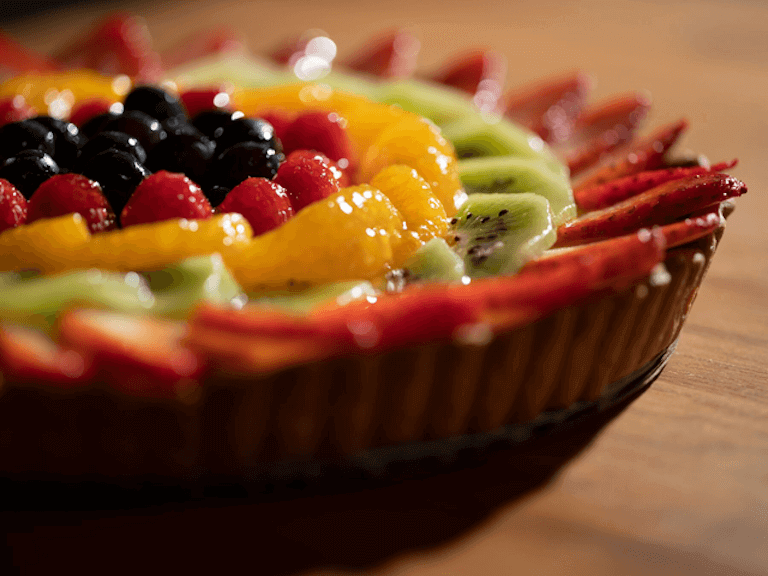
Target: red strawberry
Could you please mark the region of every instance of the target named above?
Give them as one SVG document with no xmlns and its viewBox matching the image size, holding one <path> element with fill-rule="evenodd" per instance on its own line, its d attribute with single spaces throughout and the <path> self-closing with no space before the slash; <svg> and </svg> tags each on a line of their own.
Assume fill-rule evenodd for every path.
<svg viewBox="0 0 768 576">
<path fill-rule="evenodd" d="M 243 53 L 245 49 L 244 42 L 236 30 L 226 27 L 217 27 L 201 33 L 197 31 L 190 36 L 184 38 L 162 54 L 162 60 L 166 69 L 170 69 L 206 56 L 233 53 Z"/>
<path fill-rule="evenodd" d="M 430 77 L 433 81 L 447 85 L 469 93 L 474 94 L 482 90 L 494 89 L 498 91 L 497 99 L 500 95 L 506 79 L 506 58 L 498 52 L 479 50 L 452 59 L 445 68 Z"/>
<path fill-rule="evenodd" d="M 56 63 L 43 55 L 33 52 L 16 41 L 0 33 L 0 72 L 10 71 L 12 75 L 33 72 L 47 72 L 56 70 L 58 67 Z"/>
<path fill-rule="evenodd" d="M 58 334 L 63 344 L 92 357 L 101 379 L 111 386 L 128 394 L 149 397 L 172 398 L 189 394 L 197 388 L 196 378 L 203 369 L 202 359 L 183 345 L 181 340 L 185 332 L 182 324 L 148 317 L 132 316 L 103 311 L 80 309 L 63 314 L 58 323 Z"/>
<path fill-rule="evenodd" d="M 615 179 L 658 168 L 664 165 L 664 156 L 687 128 L 687 121 L 681 120 L 657 129 L 651 136 L 633 146 L 629 151 L 619 150 L 606 159 L 607 163 L 578 183 L 574 188 L 574 192 L 611 181 Z"/>
<path fill-rule="evenodd" d="M 284 152 L 288 154 L 297 150 L 313 150 L 320 152 L 337 163 L 344 169 L 353 169 L 356 164 L 351 141 L 346 130 L 346 120 L 335 112 L 309 111 L 298 115 L 285 131 L 282 141 Z"/>
<path fill-rule="evenodd" d="M 92 31 L 56 53 L 56 58 L 69 68 L 90 68 L 108 75 L 125 74 L 143 81 L 156 81 L 162 77 L 163 71 L 159 55 L 153 50 L 150 34 L 142 18 L 125 13 L 119 12 L 111 15 L 95 25 Z"/>
<path fill-rule="evenodd" d="M 416 68 L 420 44 L 419 40 L 411 33 L 400 29 L 375 40 L 356 52 L 356 55 L 344 64 L 348 68 L 386 78 L 406 78 L 411 76 Z"/>
<path fill-rule="evenodd" d="M 735 166 L 738 161 L 734 160 L 730 162 L 719 163 L 710 167 L 702 166 L 669 168 L 651 171 L 646 171 L 614 180 L 588 188 L 581 188 L 574 193 L 576 204 L 581 210 L 588 211 L 605 208 L 627 199 L 668 181 L 677 180 L 690 176 L 701 175 L 713 172 L 721 172 Z"/>
<path fill-rule="evenodd" d="M 108 112 L 113 104 L 111 101 L 103 98 L 95 98 L 84 100 L 76 104 L 73 108 L 70 115 L 69 121 L 79 127 L 95 116 Z"/>
<path fill-rule="evenodd" d="M 32 195 L 28 205 L 28 223 L 39 219 L 56 217 L 75 212 L 80 213 L 85 219 L 91 232 L 95 233 L 117 228 L 115 215 L 99 184 L 82 175 L 69 173 L 56 175 L 43 182 Z"/>
<path fill-rule="evenodd" d="M 26 104 L 25 98 L 19 94 L 13 97 L 0 100 L 0 126 L 10 123 L 19 121 L 34 117 L 36 114 L 35 110 Z"/>
<path fill-rule="evenodd" d="M 245 180 L 230 191 L 224 200 L 217 208 L 218 213 L 236 212 L 242 214 L 250 223 L 255 236 L 269 231 L 288 221 L 295 214 L 290 199 L 286 190 L 280 185 L 264 178 L 251 177 Z"/>
<path fill-rule="evenodd" d="M 212 209 L 209 202 L 203 193 L 200 187 L 183 174 L 164 171 L 159 171 L 146 178 L 139 184 L 121 213 L 120 220 L 123 227 L 140 224 L 178 218 L 197 219 L 206 219 L 212 215 Z"/>
<path fill-rule="evenodd" d="M 8 384 L 12 381 L 41 386 L 54 386 L 67 389 L 87 384 L 93 375 L 92 364 L 89 358 L 70 348 L 61 346 L 54 342 L 45 334 L 39 330 L 18 326 L 0 324 L 0 373 L 8 379 Z"/>
<path fill-rule="evenodd" d="M 11 183 L 4 179 L 0 179 L 0 232 L 26 223 L 28 216 L 28 204 L 24 197 Z"/>
<path fill-rule="evenodd" d="M 288 156 L 285 162 L 281 164 L 275 177 L 274 182 L 284 187 L 290 197 L 294 212 L 298 212 L 309 204 L 323 199 L 338 191 L 340 187 L 339 182 L 330 166 L 316 156 L 308 157 L 304 154 L 294 154 Z"/>
<path fill-rule="evenodd" d="M 704 174 L 667 182 L 617 204 L 602 210 L 591 212 L 582 217 L 562 225 L 558 230 L 556 247 L 574 246 L 629 233 L 640 228 L 670 224 L 690 214 L 717 204 L 729 198 L 739 196 L 747 192 L 746 186 L 736 178 L 720 173 Z"/>
<path fill-rule="evenodd" d="M 220 109 L 230 111 L 234 111 L 231 102 L 231 91 L 225 86 L 202 89 L 194 89 L 185 91 L 180 94 L 180 98 L 190 118 L 194 118 L 198 113 L 209 110 Z"/>
<path fill-rule="evenodd" d="M 571 136 L 576 120 L 580 113 L 591 87 L 591 79 L 582 72 L 576 72 L 569 75 L 511 93 L 506 96 L 506 116 L 527 126 L 549 142 L 563 142 Z"/>
</svg>

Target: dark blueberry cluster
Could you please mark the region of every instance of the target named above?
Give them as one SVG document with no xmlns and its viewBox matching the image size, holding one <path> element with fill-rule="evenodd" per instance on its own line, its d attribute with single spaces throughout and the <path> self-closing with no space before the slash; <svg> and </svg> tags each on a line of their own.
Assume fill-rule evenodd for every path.
<svg viewBox="0 0 768 576">
<path fill-rule="evenodd" d="M 217 206 L 232 188 L 250 176 L 273 178 L 284 156 L 272 125 L 265 121 L 218 109 L 203 112 L 190 120 L 179 100 L 160 88 L 140 85 L 125 98 L 123 113 L 109 112 L 93 117 L 80 127 L 51 117 L 43 116 L 8 124 L 0 128 L 0 176 L 14 184 L 28 200 L 40 184 L 52 175 L 68 172 L 80 173 L 99 183 L 115 212 L 119 214 L 138 184 L 150 173 L 161 170 L 183 173 L 201 187 L 213 206 Z"/>
</svg>

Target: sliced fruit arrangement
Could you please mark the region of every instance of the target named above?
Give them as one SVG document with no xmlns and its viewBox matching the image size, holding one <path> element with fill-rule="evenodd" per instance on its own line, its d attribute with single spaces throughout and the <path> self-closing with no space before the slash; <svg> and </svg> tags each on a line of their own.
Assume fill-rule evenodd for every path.
<svg viewBox="0 0 768 576">
<path fill-rule="evenodd" d="M 317 35 L 290 42 L 273 51 L 274 66 L 230 55 L 243 49 L 227 31 L 186 50 L 157 55 L 137 19 L 123 14 L 97 26 L 84 41 L 61 50 L 55 69 L 76 63 L 87 46 L 100 44 L 86 65 L 115 77 L 80 71 L 38 73 L 45 58 L 19 55 L 11 69 L 26 74 L 0 85 L 0 102 L 5 102 L 0 174 L 0 271 L 36 270 L 52 276 L 25 278 L 15 272 L 0 276 L 0 288 L 20 301 L 27 288 L 39 298 L 33 308 L 0 309 L 0 370 L 14 378 L 47 373 L 49 382 L 87 383 L 122 364 L 156 382 L 138 394 L 186 394 L 207 369 L 260 374 L 333 356 L 444 340 L 488 337 L 519 328 L 573 304 L 637 284 L 665 261 L 668 249 L 690 243 L 723 227 L 723 202 L 747 192 L 743 183 L 723 173 L 736 162 L 678 167 L 669 153 L 687 127 L 686 121 L 673 122 L 636 143 L 635 136 L 651 102 L 642 94 L 632 94 L 589 106 L 590 78 L 579 72 L 504 94 L 504 62 L 487 50 L 470 54 L 431 74 L 412 78 L 419 46 L 411 35 L 398 31 L 374 42 L 316 83 L 298 83 L 309 60 L 323 59 L 328 70 L 335 54 Z M 116 294 L 127 294 L 125 333 L 120 327 L 122 315 L 92 308 L 118 308 L 109 301 Z M 56 335 L 54 340 L 9 324 L 24 318 Z M 184 323 L 147 317 L 146 311 L 181 318 L 200 300 L 207 301 Z M 175 79 L 178 92 L 142 84 L 163 76 Z M 38 362 L 22 358 L 42 349 L 53 351 Z M 147 329 L 156 336 L 147 344 L 136 335 Z M 242 288 L 253 301 L 243 307 Z M 160 62 L 178 67 L 163 73 Z M 222 88 L 225 79 L 238 88 Z"/>
</svg>

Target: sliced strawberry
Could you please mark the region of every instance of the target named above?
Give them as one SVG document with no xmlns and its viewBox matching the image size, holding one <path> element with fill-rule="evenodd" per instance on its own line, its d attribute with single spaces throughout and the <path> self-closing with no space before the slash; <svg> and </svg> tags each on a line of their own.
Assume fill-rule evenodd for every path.
<svg viewBox="0 0 768 576">
<path fill-rule="evenodd" d="M 0 232 L 26 223 L 28 218 L 28 203 L 24 196 L 11 183 L 4 179 L 0 179 Z"/>
<path fill-rule="evenodd" d="M 99 184 L 82 175 L 68 173 L 53 176 L 41 184 L 33 194 L 28 205 L 28 222 L 32 222 L 40 219 L 61 216 L 72 213 L 79 213 L 85 219 L 92 234 L 117 228 L 115 215 Z"/>
<path fill-rule="evenodd" d="M 101 379 L 115 388 L 132 395 L 171 398 L 186 395 L 198 387 L 196 380 L 204 368 L 202 359 L 182 344 L 185 332 L 184 324 L 150 317 L 136 316 L 102 311 L 81 309 L 66 313 L 59 319 L 58 330 L 62 343 L 75 349 L 84 351 L 93 357 Z"/>
<path fill-rule="evenodd" d="M 92 364 L 88 358 L 70 347 L 58 345 L 42 332 L 35 329 L 0 323 L 0 374 L 9 381 L 57 387 L 68 389 L 87 384 L 93 375 Z"/>
<path fill-rule="evenodd" d="M 567 145 L 570 150 L 566 155 L 566 161 L 573 177 L 598 163 L 604 155 L 630 142 L 634 137 L 636 130 L 650 109 L 651 99 L 644 93 L 633 93 L 617 97 L 590 107 L 581 114 L 576 123 L 574 133 Z"/>
<path fill-rule="evenodd" d="M 582 72 L 575 72 L 562 77 L 509 93 L 505 98 L 506 116 L 530 128 L 548 142 L 557 143 L 564 142 L 570 138 L 576 122 L 591 88 L 591 79 Z"/>
<path fill-rule="evenodd" d="M 91 31 L 59 51 L 55 56 L 65 66 L 71 68 L 90 68 L 108 75 L 125 74 L 144 82 L 160 81 L 163 71 L 159 55 L 153 50 L 150 34 L 142 18 L 123 12 L 117 12 L 96 24 Z"/>
<path fill-rule="evenodd" d="M 647 276 L 656 265 L 663 261 L 665 253 L 665 236 L 659 231 L 642 230 L 633 234 L 556 253 L 529 263 L 516 276 L 492 278 L 457 288 L 458 296 L 484 302 L 484 318 L 498 329 L 508 329 L 532 322 L 554 311 L 573 304 L 593 294 L 608 290 L 622 289 Z"/>
<path fill-rule="evenodd" d="M 83 126 L 86 122 L 96 116 L 110 111 L 111 106 L 115 103 L 101 97 L 84 100 L 75 104 L 72 109 L 70 116 L 69 121 L 79 127 Z M 121 112 L 122 110 L 122 103 L 121 106 Z"/>
<path fill-rule="evenodd" d="M 356 55 L 342 64 L 346 67 L 356 71 L 370 74 L 385 78 L 407 78 L 412 76 L 416 68 L 420 46 L 420 41 L 410 32 L 403 30 L 397 30 L 372 41 L 366 46 L 356 51 Z"/>
<path fill-rule="evenodd" d="M 614 180 L 588 188 L 582 188 L 577 190 L 574 195 L 577 206 L 582 210 L 587 211 L 596 210 L 608 207 L 666 182 L 713 172 L 721 172 L 735 166 L 738 162 L 734 160 L 707 167 L 703 166 L 669 168 L 651 171 L 647 171 Z"/>
<path fill-rule="evenodd" d="M 260 235 L 273 229 L 288 221 L 295 214 L 290 199 L 285 189 L 275 182 L 262 178 L 253 177 L 245 180 L 230 191 L 216 210 L 220 213 L 235 212 L 243 215 L 249 222 L 253 230 L 254 236 Z"/>
<path fill-rule="evenodd" d="M 246 48 L 241 36 L 233 27 L 219 26 L 203 32 L 198 31 L 184 38 L 161 54 L 161 59 L 165 69 L 171 69 L 204 57 L 228 54 L 244 53 Z"/>
<path fill-rule="evenodd" d="M 290 158 L 297 159 L 301 157 L 318 160 L 328 165 L 334 177 L 338 182 L 340 188 L 343 188 L 352 185 L 354 181 L 349 169 L 342 170 L 337 163 L 331 160 L 326 156 L 320 152 L 308 150 L 296 150 L 290 154 Z"/>
<path fill-rule="evenodd" d="M 721 214 L 720 205 L 710 208 L 704 213 L 686 218 L 685 220 L 662 226 L 659 229 L 664 236 L 666 240 L 668 248 L 676 247 L 693 241 L 706 236 L 722 226 L 724 222 L 724 218 Z"/>
<path fill-rule="evenodd" d="M 55 61 L 41 54 L 35 52 L 22 45 L 4 34 L 0 32 L 0 77 L 4 76 L 7 72 L 11 75 L 17 75 L 34 72 L 48 72 L 57 70 L 58 66 Z"/>
<path fill-rule="evenodd" d="M 674 180 L 658 186 L 606 209 L 589 213 L 584 216 L 560 226 L 556 246 L 573 246 L 629 233 L 640 228 L 667 224 L 732 197 L 739 196 L 747 192 L 747 188 L 743 183 L 735 178 L 721 173 L 715 173 Z"/>
<path fill-rule="evenodd" d="M 205 111 L 219 109 L 234 112 L 234 108 L 231 99 L 231 87 L 227 85 L 216 87 L 191 89 L 180 93 L 180 99 L 190 118 L 194 118 L 198 114 Z"/>
<path fill-rule="evenodd" d="M 649 137 L 634 146 L 627 152 L 622 150 L 620 154 L 614 154 L 603 167 L 597 169 L 594 173 L 583 179 L 574 187 L 574 192 L 647 170 L 651 170 L 664 166 L 664 157 L 666 153 L 675 143 L 687 128 L 687 121 L 681 120 L 675 123 L 667 125 L 657 130 Z"/>
<path fill-rule="evenodd" d="M 203 193 L 200 187 L 183 174 L 169 172 L 162 170 L 144 179 L 136 188 L 121 213 L 120 222 L 122 227 L 177 218 L 198 219 L 208 219 L 213 212 L 209 202 Z"/>
<path fill-rule="evenodd" d="M 346 128 L 347 120 L 335 112 L 315 111 L 308 111 L 298 115 L 285 130 L 281 139 L 285 154 L 298 150 L 312 150 L 320 152 L 343 168 L 354 172 L 357 161 L 354 154 L 352 143 Z"/>
<path fill-rule="evenodd" d="M 17 95 L 13 97 L 0 100 L 0 127 L 6 124 L 23 120 L 36 116 L 36 111 L 28 105 L 22 95 Z"/>
<path fill-rule="evenodd" d="M 475 96 L 475 100 L 482 110 L 496 110 L 498 101 L 506 81 L 507 65 L 505 56 L 497 52 L 485 50 L 479 50 L 451 59 L 447 66 L 431 76 L 431 80 L 466 92 Z M 493 98 L 493 102 L 486 101 Z"/>
<path fill-rule="evenodd" d="M 312 203 L 319 201 L 335 193 L 340 189 L 338 180 L 329 164 L 323 161 L 316 155 L 309 156 L 302 154 L 293 153 L 281 164 L 273 181 L 285 188 L 290 198 L 295 213 Z"/>
</svg>

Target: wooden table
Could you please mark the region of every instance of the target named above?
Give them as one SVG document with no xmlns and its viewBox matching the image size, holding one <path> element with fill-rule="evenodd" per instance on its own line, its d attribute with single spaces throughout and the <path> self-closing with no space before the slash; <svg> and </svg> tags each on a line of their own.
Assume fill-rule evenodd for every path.
<svg viewBox="0 0 768 576">
<path fill-rule="evenodd" d="M 418 575 L 457 574 L 768 574 L 768 281 L 768 195 L 768 7 L 756 2 L 653 3 L 590 0 L 574 3 L 554 0 L 525 6 L 499 0 L 481 0 L 472 3 L 391 1 L 346 3 L 339 0 L 306 4 L 288 1 L 128 3 L 123 6 L 145 16 L 159 48 L 170 45 L 188 30 L 215 23 L 230 23 L 246 33 L 252 50 L 262 52 L 289 36 L 309 28 L 321 28 L 337 41 L 341 55 L 348 54 L 377 32 L 395 26 L 412 25 L 422 38 L 422 69 L 434 69 L 448 56 L 474 46 L 490 46 L 509 57 L 509 86 L 576 68 L 591 72 L 597 80 L 595 98 L 638 89 L 649 90 L 655 101 L 649 124 L 656 125 L 685 116 L 692 124 L 683 144 L 718 161 L 738 157 L 739 165 L 732 173 L 747 182 L 751 192 L 741 198 L 670 363 L 658 381 L 607 428 L 587 451 L 570 464 L 550 487 L 525 499 L 501 505 L 487 518 L 445 543 L 389 557 L 369 573 Z M 107 10 L 102 7 L 12 23 L 6 30 L 30 45 L 48 50 Z M 259 573 L 258 542 L 245 538 L 220 550 L 222 562 L 240 558 L 236 546 L 251 546 L 253 572 Z M 62 531 L 47 534 L 73 544 Z M 92 534 L 110 526 L 93 524 Z"/>
</svg>

